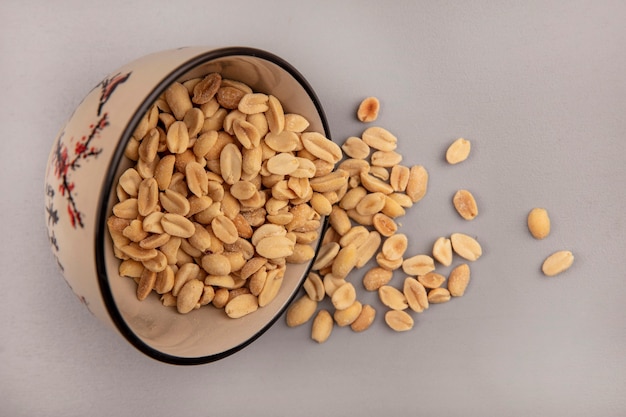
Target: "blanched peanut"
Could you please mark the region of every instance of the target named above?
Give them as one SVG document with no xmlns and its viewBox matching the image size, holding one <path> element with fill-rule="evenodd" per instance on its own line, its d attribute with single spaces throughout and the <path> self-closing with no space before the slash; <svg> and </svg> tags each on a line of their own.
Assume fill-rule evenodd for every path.
<svg viewBox="0 0 626 417">
<path fill-rule="evenodd" d="M 410 168 L 409 176 L 406 189 L 406 195 L 408 195 L 413 203 L 420 201 L 425 195 L 427 191 L 428 187 L 428 173 L 423 166 L 417 165 Z"/>
<path fill-rule="evenodd" d="M 403 271 L 407 274 L 413 276 L 424 275 L 434 270 L 435 268 L 434 261 L 431 257 L 427 255 L 420 254 L 409 258 L 405 259 L 402 264 Z"/>
<path fill-rule="evenodd" d="M 468 285 L 470 280 L 470 269 L 468 264 L 461 264 L 454 268 L 449 274 L 447 287 L 449 291 L 451 296 L 458 297 L 463 296 Z"/>
<path fill-rule="evenodd" d="M 452 251 L 452 247 L 450 239 L 443 237 L 439 237 L 435 242 L 433 246 L 433 257 L 444 266 L 450 266 L 452 262 L 452 258 L 453 254 Z"/>
<path fill-rule="evenodd" d="M 398 233 L 393 235 L 389 237 L 383 242 L 382 249 L 382 253 L 386 259 L 392 261 L 397 260 L 402 258 L 408 246 L 408 239 L 406 235 Z"/>
<path fill-rule="evenodd" d="M 385 321 L 390 328 L 398 332 L 407 331 L 413 328 L 414 322 L 412 318 L 409 314 L 404 311 L 400 310 L 389 310 L 385 315 Z"/>
<path fill-rule="evenodd" d="M 446 152 L 446 159 L 448 163 L 452 164 L 456 164 L 461 162 L 467 159 L 470 153 L 471 147 L 470 141 L 463 138 L 457 138 L 448 148 Z"/>
<path fill-rule="evenodd" d="M 551 226 L 550 223 L 550 219 L 547 210 L 543 208 L 533 208 L 529 213 L 527 219 L 527 225 L 530 232 L 532 236 L 536 239 L 543 239 L 549 235 Z"/>
<path fill-rule="evenodd" d="M 353 304 L 346 308 L 341 310 L 337 309 L 332 316 L 339 327 L 343 327 L 351 325 L 359 316 L 362 310 L 362 304 L 357 299 Z"/>
<path fill-rule="evenodd" d="M 377 119 L 380 107 L 380 101 L 375 97 L 366 97 L 360 104 L 357 111 L 357 115 L 358 119 L 362 122 L 371 122 Z"/>
<path fill-rule="evenodd" d="M 420 282 L 415 279 L 411 277 L 406 277 L 403 286 L 403 294 L 405 295 L 409 308 L 414 311 L 420 313 L 429 308 L 429 303 L 426 289 Z"/>
<path fill-rule="evenodd" d="M 231 318 L 239 318 L 249 314 L 257 310 L 259 305 L 257 297 L 252 294 L 244 294 L 231 299 L 225 306 L 225 311 L 227 315 Z"/>
<path fill-rule="evenodd" d="M 450 292 L 445 288 L 440 287 L 432 289 L 428 293 L 428 300 L 430 304 L 435 304 L 444 303 L 450 300 Z"/>
<path fill-rule="evenodd" d="M 554 276 L 559 274 L 565 271 L 570 268 L 574 261 L 574 257 L 571 251 L 564 250 L 558 251 L 552 254 L 546 258 L 542 265 L 542 272 L 547 276 Z"/>
<path fill-rule="evenodd" d="M 418 276 L 418 280 L 425 288 L 432 289 L 440 287 L 444 283 L 446 278 L 442 275 L 433 271 L 432 271 L 422 275 Z"/>
<path fill-rule="evenodd" d="M 286 322 L 289 327 L 293 327 L 301 325 L 307 322 L 313 315 L 317 307 L 317 302 L 313 300 L 306 295 L 303 295 L 291 304 L 287 310 L 286 315 Z"/>
<path fill-rule="evenodd" d="M 450 237 L 452 247 L 455 253 L 467 260 L 474 261 L 478 259 L 482 254 L 482 249 L 480 244 L 473 238 L 465 234 L 459 233 L 453 233 Z"/>
<path fill-rule="evenodd" d="M 402 292 L 395 288 L 387 285 L 382 285 L 378 290 L 379 297 L 382 303 L 386 306 L 394 310 L 403 310 L 409 307 L 406 298 Z"/>
<path fill-rule="evenodd" d="M 367 304 L 362 306 L 361 311 L 359 315 L 356 319 L 350 326 L 354 332 L 361 332 L 367 330 L 371 325 L 374 321 L 376 314 L 375 309 L 370 305 Z"/>
<path fill-rule="evenodd" d="M 345 154 L 351 158 L 360 159 L 364 159 L 368 157 L 370 153 L 370 147 L 361 139 L 357 137 L 349 137 L 344 143 L 341 147 Z"/>
<path fill-rule="evenodd" d="M 332 332 L 333 326 L 333 318 L 330 313 L 326 310 L 322 309 L 317 314 L 313 321 L 311 332 L 311 338 L 315 341 L 319 343 L 323 343 L 328 340 Z"/>
<path fill-rule="evenodd" d="M 358 258 L 358 253 L 356 245 L 350 244 L 339 250 L 332 264 L 332 272 L 335 277 L 340 278 L 345 278 L 356 265 Z"/>
<path fill-rule="evenodd" d="M 473 196 L 470 191 L 464 190 L 458 190 L 455 194 L 453 198 L 453 204 L 456 210 L 460 216 L 466 220 L 471 220 L 475 218 L 478 214 L 478 210 L 476 202 Z"/>
<path fill-rule="evenodd" d="M 366 272 L 363 278 L 363 285 L 366 290 L 371 291 L 377 291 L 381 287 L 389 282 L 393 275 L 393 271 L 379 267 L 375 267 Z"/>
<path fill-rule="evenodd" d="M 342 310 L 347 308 L 353 304 L 356 300 L 356 289 L 350 282 L 346 282 L 337 288 L 332 294 L 331 299 L 333 306 L 338 310 Z"/>
</svg>

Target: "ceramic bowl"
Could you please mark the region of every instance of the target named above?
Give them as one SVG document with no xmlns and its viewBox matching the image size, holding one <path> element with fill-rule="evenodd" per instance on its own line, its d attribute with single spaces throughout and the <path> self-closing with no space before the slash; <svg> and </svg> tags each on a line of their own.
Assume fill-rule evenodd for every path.
<svg viewBox="0 0 626 417">
<path fill-rule="evenodd" d="M 203 364 L 225 357 L 248 345 L 268 329 L 282 314 L 301 286 L 310 268 L 310 264 L 288 264 L 283 284 L 276 298 L 268 305 L 242 318 L 230 319 L 221 310 L 208 306 L 183 314 L 162 305 L 156 294 L 138 302 L 134 280 L 119 276 L 119 261 L 114 255 L 106 224 L 116 200 L 116 185 L 121 173 L 132 164 L 123 156 L 126 145 L 143 115 L 172 82 L 200 77 L 212 72 L 218 72 L 224 77 L 244 82 L 256 91 L 274 95 L 280 100 L 286 112 L 299 113 L 308 119 L 310 126 L 308 130 L 320 132 L 331 138 L 323 109 L 313 90 L 301 74 L 285 60 L 265 51 L 242 47 L 215 49 L 203 47 L 186 47 L 156 53 L 140 58 L 111 73 L 92 89 L 74 111 L 52 145 L 45 178 L 45 212 L 50 246 L 68 286 L 92 314 L 112 328 L 141 352 L 159 361 L 176 364 Z M 319 249 L 319 240 L 312 245 Z"/>
</svg>

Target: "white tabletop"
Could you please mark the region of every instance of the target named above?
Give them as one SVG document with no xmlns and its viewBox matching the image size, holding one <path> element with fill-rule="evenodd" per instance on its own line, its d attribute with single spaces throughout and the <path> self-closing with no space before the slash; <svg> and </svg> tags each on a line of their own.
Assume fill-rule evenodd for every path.
<svg viewBox="0 0 626 417">
<path fill-rule="evenodd" d="M 434 416 L 626 416 L 626 288 L 624 284 L 626 147 L 626 3 L 618 1 L 396 1 L 264 1 L 78 1 L 10 0 L 0 3 L 0 184 L 2 300 L 0 304 L 0 415 L 9 416 L 207 416 L 419 415 Z M 65 284 L 50 252 L 45 229 L 43 179 L 46 159 L 56 133 L 81 99 L 104 76 L 132 59 L 158 50 L 190 45 L 251 46 L 272 52 L 292 63 L 309 80 L 325 107 L 334 140 L 340 142 L 365 130 L 354 114 L 361 99 L 372 94 L 382 100 L 378 124 L 396 134 L 405 165 L 422 164 L 431 172 L 429 194 L 403 217 L 401 230 L 409 236 L 411 253 L 427 252 L 437 237 L 459 231 L 478 237 L 485 255 L 472 265 L 472 280 L 464 296 L 415 315 L 415 327 L 407 333 L 393 333 L 381 319 L 385 310 L 373 294 L 363 294 L 360 270 L 351 276 L 364 300 L 376 306 L 379 313 L 373 327 L 361 334 L 337 327 L 325 345 L 310 340 L 310 323 L 291 330 L 282 319 L 247 349 L 215 363 L 192 367 L 167 365 L 146 357 L 90 315 Z M 543 241 L 532 240 L 525 226 L 526 214 L 535 206 L 547 207 L 553 222 L 552 234 Z M 568 248 L 576 255 L 572 269 L 550 279 L 540 273 L 540 264 L 550 252 Z M 471 223 L 460 218 L 451 206 L 451 197 L 459 187 L 473 191 L 481 212 Z M 472 156 L 460 166 L 448 167 L 443 158 L 447 145 L 459 136 L 472 140 Z M 396 273 L 394 286 L 404 278 Z"/>
</svg>

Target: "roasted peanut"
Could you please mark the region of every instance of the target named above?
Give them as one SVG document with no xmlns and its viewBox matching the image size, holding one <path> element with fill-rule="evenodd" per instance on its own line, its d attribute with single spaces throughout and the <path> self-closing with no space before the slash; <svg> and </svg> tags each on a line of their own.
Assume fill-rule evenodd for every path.
<svg viewBox="0 0 626 417">
<path fill-rule="evenodd" d="M 542 272 L 547 276 L 554 276 L 559 274 L 565 271 L 571 267 L 574 261 L 574 257 L 571 251 L 564 250 L 558 251 L 552 254 L 545 259 L 542 265 Z"/>
<path fill-rule="evenodd" d="M 380 101 L 375 97 L 366 97 L 360 104 L 357 111 L 357 115 L 358 119 L 362 122 L 371 122 L 377 119 L 380 107 Z"/>
<path fill-rule="evenodd" d="M 536 239 L 543 239 L 549 235 L 551 226 L 549 216 L 547 210 L 543 208 L 533 208 L 529 213 L 527 219 L 527 224 L 530 234 Z"/>
</svg>

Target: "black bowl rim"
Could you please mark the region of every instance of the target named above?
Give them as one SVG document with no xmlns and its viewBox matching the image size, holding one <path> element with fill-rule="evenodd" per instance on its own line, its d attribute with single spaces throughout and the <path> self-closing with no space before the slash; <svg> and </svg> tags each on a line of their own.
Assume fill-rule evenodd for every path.
<svg viewBox="0 0 626 417">
<path fill-rule="evenodd" d="M 115 169 L 121 161 L 123 156 L 125 147 L 138 123 L 148 109 L 169 85 L 181 76 L 195 67 L 202 64 L 215 59 L 232 56 L 251 56 L 265 60 L 277 65 L 294 77 L 307 93 L 312 101 L 320 117 L 326 136 L 331 139 L 330 132 L 327 119 L 318 97 L 311 86 L 301 73 L 285 60 L 267 51 L 255 48 L 235 46 L 215 49 L 200 54 L 188 60 L 177 67 L 164 77 L 150 93 L 138 108 L 121 134 L 121 139 L 115 150 L 111 161 L 104 177 L 102 190 L 97 207 L 96 222 L 95 247 L 96 268 L 100 290 L 104 303 L 113 322 L 121 334 L 136 348 L 148 356 L 159 361 L 176 365 L 196 365 L 210 363 L 234 354 L 250 344 L 257 339 L 271 327 L 278 319 L 297 295 L 298 291 L 294 291 L 285 304 L 270 321 L 251 337 L 242 343 L 218 354 L 196 357 L 181 357 L 164 353 L 144 343 L 130 328 L 126 323 L 116 305 L 108 281 L 105 263 L 105 249 L 107 208 L 109 197 L 114 189 L 113 185 Z M 299 289 L 310 270 L 310 263 L 297 288 Z M 316 248 L 316 254 L 321 244 L 321 237 Z M 322 227 L 324 231 L 327 224 L 327 217 Z"/>
</svg>

